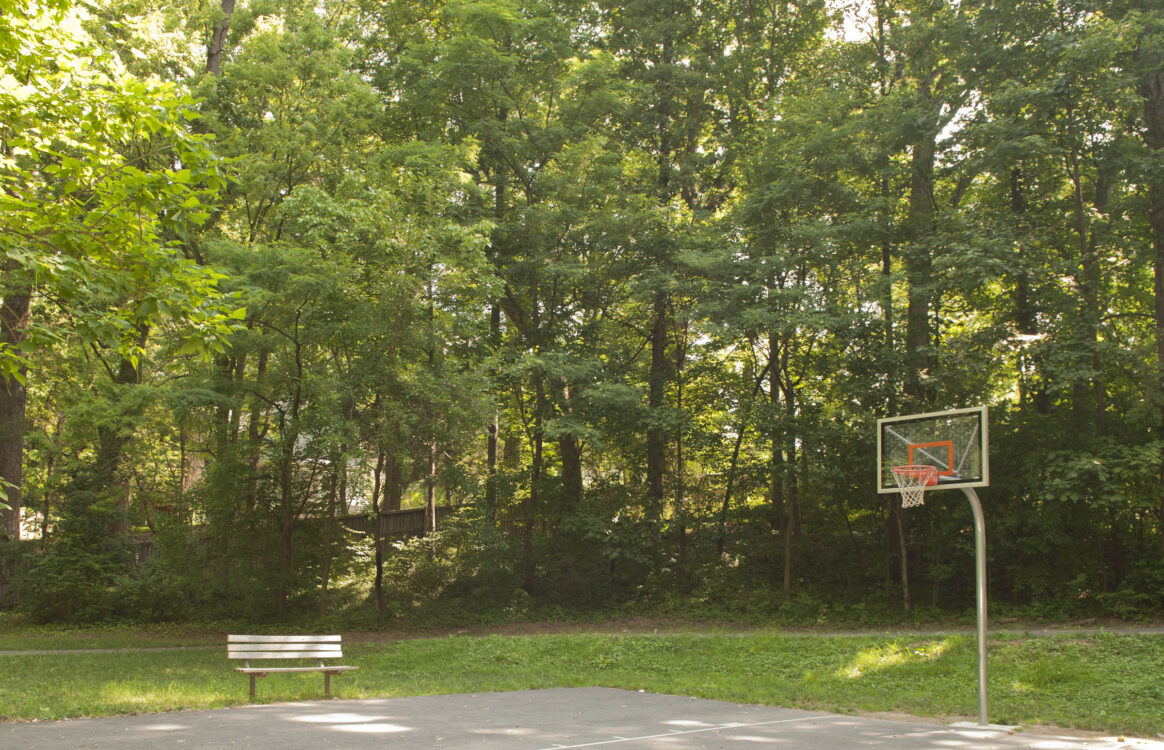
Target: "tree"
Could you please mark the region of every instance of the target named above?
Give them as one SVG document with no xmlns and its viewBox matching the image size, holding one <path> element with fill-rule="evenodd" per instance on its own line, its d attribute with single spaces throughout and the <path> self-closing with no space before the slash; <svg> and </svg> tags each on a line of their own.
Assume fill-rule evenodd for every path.
<svg viewBox="0 0 1164 750">
<path fill-rule="evenodd" d="M 190 344 L 218 345 L 228 319 L 216 288 L 218 277 L 185 261 L 167 237 L 177 227 L 205 219 L 204 196 L 224 183 L 203 140 L 188 132 L 193 100 L 174 87 L 130 76 L 115 58 L 94 47 L 78 13 L 65 4 L 4 8 L 0 109 L 5 123 L 0 158 L 0 250 L 4 255 L 0 333 L 0 478 L 9 489 L 11 510 L 4 512 L 3 534 L 17 536 L 28 376 L 37 352 L 76 334 L 86 346 L 118 352 L 126 366 L 135 369 L 144 351 L 143 332 L 171 317 L 185 322 Z M 32 317 L 37 298 L 64 311 L 65 330 Z"/>
<path fill-rule="evenodd" d="M 1159 167 L 1164 155 L 1164 42 L 1164 15 L 1150 3 L 1142 2 L 1123 3 L 1126 14 L 1123 19 L 1135 41 L 1131 67 L 1137 79 L 1138 92 L 1142 100 L 1142 139 L 1148 151 L 1146 162 L 1147 221 L 1153 256 L 1154 307 L 1157 380 L 1154 387 L 1148 390 L 1159 402 L 1160 418 L 1159 423 L 1164 429 L 1164 401 L 1160 396 L 1164 391 L 1164 171 Z M 1161 545 L 1164 549 L 1164 492 L 1162 490 L 1157 510 Z M 1162 452 L 1159 469 L 1160 483 L 1164 486 L 1164 453 Z"/>
</svg>

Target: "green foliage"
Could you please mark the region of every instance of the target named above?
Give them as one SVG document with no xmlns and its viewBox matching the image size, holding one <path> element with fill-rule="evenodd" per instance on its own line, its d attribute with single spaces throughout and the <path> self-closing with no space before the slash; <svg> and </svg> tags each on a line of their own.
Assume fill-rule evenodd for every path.
<svg viewBox="0 0 1164 750">
<path fill-rule="evenodd" d="M 478 512 L 466 509 L 444 521 L 436 532 L 414 540 L 395 542 L 384 568 L 395 615 L 406 615 L 410 610 L 442 598 L 452 606 L 475 610 L 474 616 L 505 608 L 518 586 L 511 543 L 495 530 L 484 524 Z"/>
<path fill-rule="evenodd" d="M 94 623 L 119 619 L 115 600 L 111 593 L 116 584 L 118 571 L 124 568 L 126 550 L 111 546 L 95 549 L 93 545 L 83 544 L 76 540 L 59 540 L 50 551 L 26 563 L 21 576 L 21 607 L 35 622 Z"/>
<path fill-rule="evenodd" d="M 194 582 L 185 572 L 172 569 L 160 564 L 148 564 L 132 571 L 131 575 L 119 579 L 115 581 L 109 609 L 113 617 L 104 619 L 127 619 L 131 621 L 148 623 L 177 622 L 189 620 L 197 610 L 192 590 Z"/>
<path fill-rule="evenodd" d="M 60 518 L 52 544 L 40 554 L 27 556 L 22 565 L 19 583 L 21 608 L 36 622 L 102 622 L 121 618 L 136 619 L 134 611 L 120 609 L 118 598 L 119 584 L 126 580 L 131 562 L 131 551 L 126 539 L 107 534 L 117 514 L 114 503 L 103 491 L 92 472 L 79 472 L 65 490 L 69 499 L 67 510 Z"/>
<path fill-rule="evenodd" d="M 1161 443 L 1154 441 L 1144 444 L 1128 445 L 1116 440 L 1108 439 L 1099 442 L 1092 451 L 1054 453 L 1047 457 L 1048 479 L 1044 486 L 1047 499 L 1063 503 L 1089 502 L 1102 507 L 1134 507 L 1138 504 L 1148 508 L 1155 507 L 1157 471 L 1161 458 Z"/>
<path fill-rule="evenodd" d="M 1114 591 L 1100 591 L 1095 595 L 1102 610 L 1105 614 L 1133 621 L 1150 619 L 1152 613 L 1159 612 L 1164 606 L 1164 564 L 1147 562 L 1139 564 Z"/>
<path fill-rule="evenodd" d="M 214 5 L 154 8 L 135 0 L 103 0 L 86 13 L 66 3 L 4 4 L 0 20 L 0 274 L 3 300 L 33 292 L 28 314 L 0 336 L 0 376 L 28 384 L 22 497 L 47 531 L 46 552 L 27 574 L 28 607 L 42 619 L 181 618 L 189 611 L 261 619 L 504 618 L 620 607 L 690 608 L 753 622 L 875 621 L 900 607 L 963 614 L 973 604 L 973 549 L 964 502 L 947 492 L 901 519 L 869 487 L 875 417 L 989 403 L 994 485 L 985 489 L 992 596 L 1002 610 L 1065 617 L 1158 615 L 1164 519 L 1156 288 L 1160 143 L 1151 139 L 1160 12 L 1145 2 L 1004 5 L 903 0 L 873 4 L 855 37 L 822 1 L 738 9 L 726 2 L 554 4 L 520 1 L 254 3 L 226 18 Z M 428 502 L 462 508 L 441 530 L 390 549 L 377 593 L 375 540 L 324 531 L 329 518 Z M 150 537 L 156 554 L 142 567 L 126 560 L 124 536 Z M 215 30 L 226 47 L 213 75 L 198 57 Z"/>
<path fill-rule="evenodd" d="M 95 47 L 76 14 L 38 5 L 41 10 L 16 12 L 7 18 L 8 38 L 22 41 L 2 50 L 3 78 L 0 108 L 9 127 L 0 173 L 4 222 L 0 250 L 7 263 L 6 284 L 33 285 L 71 313 L 68 322 L 84 344 L 114 347 L 135 363 L 142 355 L 140 329 L 180 320 L 187 341 L 218 347 L 229 327 L 228 312 L 216 289 L 217 275 L 186 261 L 166 236 L 205 221 L 210 196 L 226 184 L 216 156 L 208 149 L 205 139 L 188 132 L 188 122 L 195 117 L 193 99 L 175 86 L 132 77 L 119 63 Z M 14 377 L 32 353 L 49 344 L 62 342 L 61 320 L 34 320 L 22 345 L 0 347 L 0 375 Z"/>
</svg>

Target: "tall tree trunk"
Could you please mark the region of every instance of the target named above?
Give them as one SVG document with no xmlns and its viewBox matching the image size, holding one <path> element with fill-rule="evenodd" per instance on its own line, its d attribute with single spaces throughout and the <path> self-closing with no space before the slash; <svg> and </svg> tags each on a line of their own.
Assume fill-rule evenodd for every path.
<svg viewBox="0 0 1164 750">
<path fill-rule="evenodd" d="M 648 388 L 648 404 L 652 419 L 647 429 L 647 456 L 646 477 L 648 510 L 651 522 L 658 522 L 661 518 L 664 495 L 664 478 L 666 455 L 667 430 L 657 417 L 665 404 L 665 390 L 668 366 L 666 355 L 668 298 L 664 291 L 655 291 L 652 314 L 653 322 L 650 340 L 651 346 L 651 359 Z"/>
<path fill-rule="evenodd" d="M 906 535 L 903 514 L 898 501 L 898 494 L 887 495 L 891 514 L 895 526 L 898 543 L 898 548 L 900 567 L 900 578 L 902 587 L 903 607 L 904 611 L 908 613 L 911 609 L 911 600 L 908 567 L 908 552 L 906 542 Z"/>
<path fill-rule="evenodd" d="M 384 497 L 382 512 L 401 511 L 404 487 L 404 475 L 401 463 L 395 451 L 389 447 L 385 456 L 385 474 Z"/>
<path fill-rule="evenodd" d="M 558 440 L 559 450 L 561 454 L 562 470 L 563 498 L 568 502 L 576 505 L 582 502 L 584 493 L 582 470 L 582 447 L 578 440 L 572 435 L 561 435 Z"/>
<path fill-rule="evenodd" d="M 280 576 L 274 592 L 276 601 L 276 614 L 281 615 L 286 613 L 289 597 L 290 584 L 294 565 L 294 521 L 288 517 L 284 517 L 280 522 Z"/>
<path fill-rule="evenodd" d="M 239 404 L 230 402 L 234 395 L 239 392 L 238 386 L 245 371 L 246 352 L 239 352 L 232 356 L 220 356 L 215 358 L 214 363 L 215 378 L 221 399 L 215 410 L 212 433 L 213 447 L 214 454 L 220 457 L 226 457 L 229 445 L 237 440 L 239 426 L 241 422 Z"/>
<path fill-rule="evenodd" d="M 882 208 L 877 217 L 881 234 L 881 284 L 880 305 L 882 312 L 883 360 L 896 368 L 895 341 L 895 307 L 893 299 L 893 244 L 891 240 L 895 230 L 892 210 L 890 172 L 889 153 L 882 153 L 877 157 L 878 183 L 878 195 Z M 874 0 L 873 10 L 876 23 L 874 41 L 877 52 L 878 92 L 880 97 L 885 98 L 893 88 L 892 68 L 887 55 L 887 38 L 888 24 L 887 9 L 883 0 Z M 897 414 L 897 393 L 895 378 L 889 378 L 887 391 L 883 394 L 886 401 L 885 414 L 890 417 Z"/>
<path fill-rule="evenodd" d="M 523 589 L 532 593 L 535 587 L 536 562 L 534 558 L 534 549 L 533 542 L 537 508 L 540 502 L 540 489 L 542 481 L 544 440 L 541 415 L 542 389 L 539 381 L 535 405 L 533 444 L 533 453 L 530 476 L 530 487 L 524 514 L 523 545 L 524 568 L 523 579 Z"/>
<path fill-rule="evenodd" d="M 252 397 L 251 407 L 248 415 L 247 438 L 247 473 L 245 478 L 246 486 L 244 497 L 244 505 L 248 513 L 257 508 L 260 476 L 261 446 L 267 430 L 264 424 L 265 404 L 257 395 L 265 385 L 265 377 L 269 361 L 269 351 L 260 351 L 255 373 L 254 387 L 256 395 Z M 245 373 L 240 373 L 239 382 L 245 382 Z"/>
<path fill-rule="evenodd" d="M 279 486 L 280 490 L 279 524 L 280 532 L 280 560 L 279 579 L 275 590 L 276 612 L 281 615 L 286 609 L 293 570 L 295 525 L 292 507 L 293 498 L 292 469 L 294 441 L 287 441 L 280 458 Z"/>
<path fill-rule="evenodd" d="M 500 418 L 500 411 L 495 404 L 488 428 L 487 445 L 487 472 L 485 492 L 485 500 L 489 521 L 495 528 L 497 523 L 498 497 L 498 465 Z M 494 190 L 493 219 L 498 228 L 502 227 L 507 213 L 507 173 L 500 167 L 504 160 L 499 158 L 495 160 L 493 186 Z M 490 305 L 489 328 L 489 345 L 493 356 L 499 355 L 502 343 L 502 309 L 500 303 L 494 302 Z M 500 277 L 505 278 L 498 256 L 500 242 L 493 242 L 490 247 L 496 271 Z M 508 109 L 503 106 L 498 113 L 498 119 L 503 123 L 508 119 Z"/>
<path fill-rule="evenodd" d="M 42 551 L 48 548 L 51 523 L 51 512 L 56 499 L 55 494 L 51 489 L 46 487 L 43 496 L 43 516 L 41 522 L 41 547 Z M 57 413 L 53 434 L 49 436 L 53 447 L 49 449 L 45 464 L 45 475 L 51 477 L 55 475 L 55 468 L 58 455 L 55 438 L 59 436 L 63 425 L 64 415 Z"/>
<path fill-rule="evenodd" d="M 658 34 L 641 53 L 654 63 L 657 75 L 648 79 L 654 111 L 650 146 L 654 151 L 656 178 L 654 201 L 661 210 L 668 213 L 677 196 L 690 205 L 694 196 L 684 189 L 680 164 L 685 146 L 692 146 L 689 135 L 691 124 L 699 118 L 690 100 L 684 100 L 681 94 L 685 85 L 676 79 L 677 64 L 686 40 L 683 5 L 669 0 L 659 0 L 650 9 L 650 17 L 656 20 Z M 652 251 L 654 271 L 659 278 L 655 281 L 652 305 L 651 356 L 648 378 L 648 407 L 646 486 L 649 520 L 660 532 L 663 524 L 665 496 L 664 489 L 670 431 L 661 416 L 666 404 L 666 387 L 671 376 L 667 350 L 671 297 L 662 278 L 670 272 L 674 257 L 673 230 L 669 229 L 655 238 L 656 246 Z M 663 548 L 657 543 L 654 568 L 658 571 L 662 567 Z"/>
<path fill-rule="evenodd" d="M 278 517 L 280 532 L 280 560 L 279 579 L 274 592 L 276 601 L 276 610 L 279 615 L 285 613 L 294 569 L 294 534 L 296 526 L 296 515 L 294 505 L 294 483 L 293 469 L 295 460 L 294 449 L 297 434 L 288 435 L 281 429 L 284 443 L 278 460 L 279 474 L 279 498 Z M 297 420 L 293 419 L 291 424 L 296 424 Z"/>
<path fill-rule="evenodd" d="M 498 495 L 498 474 L 500 411 L 495 404 L 492 411 L 492 415 L 488 426 L 487 449 L 487 472 L 485 501 L 490 524 L 495 527 L 497 523 Z M 501 343 L 501 309 L 499 305 L 493 303 L 490 314 L 490 344 L 494 353 L 499 352 Z"/>
<path fill-rule="evenodd" d="M 435 428 L 435 419 L 434 427 L 430 437 L 427 474 L 425 483 L 426 495 L 426 531 L 432 533 L 436 527 L 436 504 L 435 500 L 438 448 L 438 440 Z M 428 274 L 427 294 L 428 298 L 428 337 L 430 342 L 427 357 L 430 372 L 436 374 L 436 353 L 435 344 L 436 339 L 435 328 L 435 266 L 430 263 Z"/>
<path fill-rule="evenodd" d="M 779 530 L 782 545 L 786 553 L 790 550 L 789 539 L 791 530 L 790 515 L 783 479 L 786 469 L 784 462 L 784 448 L 777 425 L 777 416 L 779 412 L 780 392 L 779 379 L 781 375 L 780 348 L 778 336 L 771 329 L 768 333 L 768 348 L 770 360 L 768 398 L 769 403 L 768 428 L 769 457 L 768 500 L 773 519 L 773 528 Z M 791 579 L 791 558 L 785 560 L 782 555 L 783 566 L 782 573 L 783 590 L 786 597 L 790 597 Z"/>
<path fill-rule="evenodd" d="M 320 615 L 327 615 L 331 572 L 334 550 L 334 539 L 337 507 L 342 507 L 345 514 L 347 513 L 347 461 L 348 447 L 346 443 L 340 445 L 338 453 L 332 456 L 330 467 L 330 485 L 327 512 L 325 523 L 324 553 L 320 604 Z M 353 419 L 356 405 L 354 397 L 349 397 L 344 414 L 345 420 L 350 423 Z"/>
<path fill-rule="evenodd" d="M 1033 335 L 1037 331 L 1035 315 L 1036 311 L 1030 301 L 1030 275 L 1025 266 L 1021 265 L 1016 277 L 1015 302 L 1015 322 L 1017 330 L 1022 334 Z M 1016 223 L 1020 222 L 1025 213 L 1027 204 L 1023 188 L 1022 169 L 1016 166 L 1011 169 L 1009 185 L 1010 193 L 1010 211 Z"/>
<path fill-rule="evenodd" d="M 436 500 L 437 466 L 438 447 L 435 440 L 429 443 L 428 470 L 425 483 L 426 497 L 426 531 L 432 533 L 436 528 Z"/>
<path fill-rule="evenodd" d="M 20 538 L 20 509 L 22 501 L 24 436 L 26 429 L 27 390 L 22 380 L 28 371 L 22 366 L 18 372 L 20 377 L 0 378 L 0 484 L 7 498 L 8 510 L 0 510 L 0 540 Z M 31 289 L 23 284 L 11 284 L 17 269 L 15 261 L 8 260 L 0 279 L 4 283 L 0 288 L 0 345 L 15 347 L 25 340 L 31 299 Z"/>
<path fill-rule="evenodd" d="M 207 48 L 207 72 L 216 76 L 221 74 L 221 62 L 229 32 L 231 17 L 235 9 L 236 0 L 221 0 L 221 7 L 222 17 L 216 25 Z"/>
<path fill-rule="evenodd" d="M 1158 402 L 1160 434 L 1164 434 L 1164 176 L 1157 171 L 1148 184 L 1148 217 L 1153 249 L 1155 313 L 1157 358 L 1157 381 L 1149 392 L 1154 392 Z M 1143 99 L 1144 139 L 1157 164 L 1164 153 L 1164 53 L 1159 39 L 1147 40 L 1137 51 L 1138 61 L 1143 72 L 1139 88 Z M 1162 491 L 1158 517 L 1161 547 L 1164 548 L 1164 493 Z M 1160 483 L 1164 486 L 1164 455 L 1162 455 L 1159 470 Z"/>
<path fill-rule="evenodd" d="M 895 329 L 893 293 L 893 261 L 892 244 L 890 240 L 890 219 L 885 217 L 882 230 L 885 234 L 881 243 L 881 277 L 882 290 L 880 304 L 882 311 L 882 329 L 884 352 L 884 361 L 892 363 L 896 362 Z M 891 378 L 888 391 L 885 395 L 887 402 L 885 406 L 887 416 L 896 415 L 897 391 Z M 889 186 L 888 178 L 882 178 L 880 187 L 881 197 L 888 204 Z"/>
<path fill-rule="evenodd" d="M 576 505 L 582 502 L 583 498 L 582 453 L 582 447 L 576 436 L 568 433 L 562 433 L 558 439 L 558 443 L 562 466 L 561 474 L 563 497 L 567 502 Z M 562 401 L 562 414 L 568 417 L 573 414 L 571 395 L 569 386 L 563 380 L 559 383 Z"/>
<path fill-rule="evenodd" d="M 794 445 L 790 445 L 787 450 L 785 460 L 785 474 L 782 481 L 787 512 L 784 533 L 783 568 L 784 575 L 783 586 L 783 600 L 789 603 L 792 599 L 793 564 L 793 537 L 800 532 L 799 499 L 799 479 L 798 452 Z"/>
<path fill-rule="evenodd" d="M 1110 184 L 1102 167 L 1097 175 L 1094 199 L 1089 206 L 1084 194 L 1082 168 L 1082 157 L 1078 149 L 1072 146 L 1064 157 L 1073 189 L 1073 205 L 1077 248 L 1079 255 L 1079 269 L 1076 276 L 1076 285 L 1080 298 L 1079 306 L 1089 350 L 1088 363 L 1093 372 L 1091 376 L 1091 391 L 1094 409 L 1094 429 L 1099 436 L 1107 433 L 1106 396 L 1099 352 L 1100 334 L 1102 270 L 1097 237 L 1099 220 L 1091 218 L 1092 207 L 1100 212 L 1105 211 L 1110 195 Z M 1073 393 L 1074 406 L 1081 415 L 1086 414 L 1088 388 L 1085 383 L 1078 382 Z M 1068 121 L 1071 114 L 1068 110 Z"/>
<path fill-rule="evenodd" d="M 930 397 L 926 383 L 936 363 L 931 350 L 931 333 L 930 316 L 933 297 L 932 258 L 929 244 L 934 231 L 935 212 L 933 188 L 935 149 L 935 134 L 925 130 L 912 145 L 909 203 L 906 227 L 909 244 L 906 250 L 905 265 L 908 283 L 906 322 L 906 392 L 921 405 L 927 403 Z M 927 85 L 923 85 L 921 94 L 925 108 L 934 106 Z"/>
<path fill-rule="evenodd" d="M 792 567 L 793 563 L 792 548 L 792 539 L 796 529 L 795 522 L 795 510 L 794 503 L 789 499 L 783 532 L 783 575 L 782 586 L 784 602 L 790 602 L 792 598 Z"/>
<path fill-rule="evenodd" d="M 795 442 L 781 436 L 794 432 L 797 404 L 795 386 L 791 375 L 789 358 L 790 343 L 775 331 L 769 331 L 769 350 L 777 365 L 771 368 L 770 381 L 770 401 L 773 418 L 783 409 L 786 429 L 773 431 L 771 438 L 771 449 L 774 460 L 771 479 L 771 489 L 773 505 L 778 498 L 784 508 L 783 539 L 783 600 L 788 603 L 792 599 L 793 563 L 793 536 L 799 532 L 799 481 L 798 452 Z"/>
<path fill-rule="evenodd" d="M 734 483 L 737 472 L 739 455 L 745 435 L 749 425 L 751 412 L 754 404 L 773 363 L 770 355 L 768 361 L 764 369 L 755 379 L 752 390 L 743 415 L 740 420 L 727 475 L 724 495 L 719 514 L 717 538 L 716 539 L 717 555 L 722 556 L 725 548 L 727 519 L 733 492 Z"/>
<path fill-rule="evenodd" d="M 282 615 L 286 610 L 294 568 L 294 534 L 298 521 L 298 509 L 295 500 L 294 468 L 296 464 L 295 448 L 298 441 L 300 424 L 298 419 L 303 403 L 303 386 L 305 370 L 303 359 L 303 343 L 300 337 L 302 308 L 294 319 L 293 337 L 289 337 L 293 344 L 294 358 L 294 385 L 290 392 L 287 410 L 280 413 L 280 454 L 278 458 L 279 478 L 279 512 L 281 551 L 280 579 L 275 592 L 277 613 Z M 304 497 L 310 492 L 310 481 L 303 489 Z"/>
<path fill-rule="evenodd" d="M 675 503 L 674 512 L 676 520 L 677 552 L 677 568 L 679 583 L 682 590 L 688 590 L 687 549 L 687 533 L 688 513 L 686 497 L 683 430 L 678 428 L 675 435 Z M 687 350 L 687 341 L 689 322 L 684 320 L 683 325 L 677 330 L 675 348 L 676 410 L 681 414 L 684 407 L 684 369 Z"/>
<path fill-rule="evenodd" d="M 1019 268 L 1015 275 L 1015 297 L 1014 302 L 1016 331 L 1025 336 L 1035 336 L 1038 332 L 1036 310 L 1030 299 L 1031 289 L 1031 274 L 1020 257 Z M 1032 403 L 1037 413 L 1045 413 L 1049 406 L 1045 394 L 1045 388 L 1037 386 L 1032 394 L 1032 379 L 1028 374 L 1032 367 L 1028 351 L 1024 348 L 1019 350 L 1016 364 L 1018 369 L 1016 374 L 1019 390 L 1019 406 L 1025 407 Z M 1015 226 L 1022 226 L 1027 206 L 1027 202 L 1023 184 L 1023 174 L 1021 166 L 1016 166 L 1011 169 L 1009 177 L 1010 209 Z"/>
<path fill-rule="evenodd" d="M 379 614 L 383 618 L 387 613 L 386 601 L 383 588 L 383 574 L 384 570 L 383 549 L 383 516 L 382 511 L 387 485 L 386 477 L 384 477 L 385 459 L 385 449 L 381 446 L 377 452 L 377 460 L 372 494 L 374 561 L 375 569 L 374 590 Z"/>
<path fill-rule="evenodd" d="M 129 533 L 130 478 L 123 470 L 123 460 L 126 449 L 132 439 L 130 434 L 125 428 L 124 399 L 122 390 L 140 383 L 141 375 L 139 368 L 127 358 L 121 357 L 113 381 L 113 398 L 115 405 L 115 413 L 111 422 L 106 422 L 97 425 L 97 445 L 94 463 L 94 489 L 107 495 L 113 501 L 114 513 L 109 531 L 112 536 L 120 536 Z M 143 331 L 140 336 L 140 343 L 144 344 L 147 332 Z"/>
<path fill-rule="evenodd" d="M 332 564 L 337 501 L 342 462 L 337 460 L 332 462 L 331 468 L 330 487 L 328 497 L 327 515 L 325 519 L 323 560 L 321 575 L 321 586 L 319 612 L 321 616 L 327 614 L 329 602 L 329 593 Z"/>
</svg>

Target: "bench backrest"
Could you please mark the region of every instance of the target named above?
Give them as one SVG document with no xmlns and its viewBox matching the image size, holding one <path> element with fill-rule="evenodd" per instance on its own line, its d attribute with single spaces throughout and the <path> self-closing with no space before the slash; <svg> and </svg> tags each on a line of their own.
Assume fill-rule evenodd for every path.
<svg viewBox="0 0 1164 750">
<path fill-rule="evenodd" d="M 228 659 L 319 659 L 342 658 L 341 635 L 294 635 L 290 636 L 268 635 L 228 635 Z"/>
</svg>

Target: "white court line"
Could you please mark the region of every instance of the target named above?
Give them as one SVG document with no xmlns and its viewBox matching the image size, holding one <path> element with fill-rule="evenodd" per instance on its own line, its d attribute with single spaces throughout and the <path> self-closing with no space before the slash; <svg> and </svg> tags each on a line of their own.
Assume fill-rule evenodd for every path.
<svg viewBox="0 0 1164 750">
<path fill-rule="evenodd" d="M 693 730 L 678 730 L 658 734 L 624 738 L 619 736 L 614 739 L 572 745 L 554 745 L 540 750 L 568 750 L 637 741 L 693 734 L 771 725 L 789 723 L 826 720 L 833 717 L 825 716 L 815 716 L 802 718 L 749 723 L 731 723 Z"/>
</svg>

